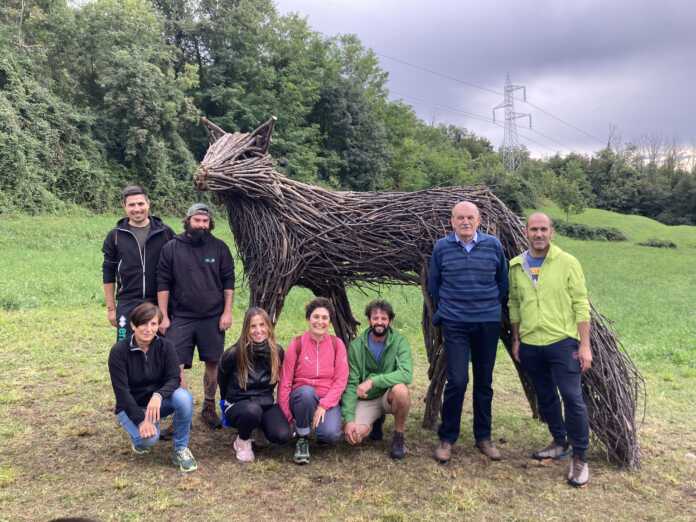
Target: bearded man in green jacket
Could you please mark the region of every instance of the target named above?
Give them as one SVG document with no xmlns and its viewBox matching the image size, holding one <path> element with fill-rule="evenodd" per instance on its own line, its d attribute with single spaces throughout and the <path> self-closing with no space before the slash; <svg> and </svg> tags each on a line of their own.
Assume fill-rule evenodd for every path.
<svg viewBox="0 0 696 522">
<path fill-rule="evenodd" d="M 408 386 L 412 381 L 413 373 L 411 349 L 406 339 L 392 329 L 391 324 L 395 316 L 392 306 L 385 300 L 374 300 L 367 305 L 365 312 L 370 327 L 350 344 L 348 357 L 350 369 L 348 383 L 342 397 L 342 414 L 345 425 L 344 430 L 346 441 L 353 445 L 361 443 L 369 434 L 372 440 L 382 440 L 382 424 L 386 413 L 394 414 L 394 433 L 389 456 L 395 459 L 402 459 L 406 453 L 404 437 L 405 426 L 410 406 L 410 398 Z"/>
</svg>

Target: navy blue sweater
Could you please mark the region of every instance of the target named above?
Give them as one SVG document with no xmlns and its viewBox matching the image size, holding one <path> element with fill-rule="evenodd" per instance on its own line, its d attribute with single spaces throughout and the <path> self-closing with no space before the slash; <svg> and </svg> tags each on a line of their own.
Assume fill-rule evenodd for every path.
<svg viewBox="0 0 696 522">
<path fill-rule="evenodd" d="M 467 323 L 474 322 L 496 322 L 501 320 L 501 304 L 507 300 L 508 290 L 508 264 L 501 244 L 496 237 L 478 231 L 478 240 L 470 253 L 457 242 L 454 231 L 436 242 L 431 258 L 428 289 L 436 309 L 433 320 L 438 325 L 442 320 Z"/>
</svg>

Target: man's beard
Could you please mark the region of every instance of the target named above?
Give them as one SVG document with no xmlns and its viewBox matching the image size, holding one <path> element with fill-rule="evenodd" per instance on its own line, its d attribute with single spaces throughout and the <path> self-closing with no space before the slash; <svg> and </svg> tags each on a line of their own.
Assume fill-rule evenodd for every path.
<svg viewBox="0 0 696 522">
<path fill-rule="evenodd" d="M 210 236 L 210 232 L 209 229 L 205 229 L 193 228 L 188 224 L 186 227 L 186 233 L 191 239 L 193 243 L 199 243 L 203 242 L 206 238 Z"/>
<path fill-rule="evenodd" d="M 376 325 L 378 326 L 374 326 L 371 328 L 374 335 L 378 337 L 381 337 L 385 335 L 387 329 L 388 328 L 382 325 Z"/>
</svg>

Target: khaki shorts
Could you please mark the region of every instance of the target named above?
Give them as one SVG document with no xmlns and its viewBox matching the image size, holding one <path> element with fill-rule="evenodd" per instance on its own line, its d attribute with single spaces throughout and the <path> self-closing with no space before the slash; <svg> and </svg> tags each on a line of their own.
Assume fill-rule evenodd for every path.
<svg viewBox="0 0 696 522">
<path fill-rule="evenodd" d="M 355 414 L 355 422 L 358 424 L 362 424 L 370 426 L 383 415 L 387 413 L 392 413 L 391 406 L 387 399 L 390 389 L 380 397 L 370 400 L 359 399 L 357 402 Z"/>
</svg>

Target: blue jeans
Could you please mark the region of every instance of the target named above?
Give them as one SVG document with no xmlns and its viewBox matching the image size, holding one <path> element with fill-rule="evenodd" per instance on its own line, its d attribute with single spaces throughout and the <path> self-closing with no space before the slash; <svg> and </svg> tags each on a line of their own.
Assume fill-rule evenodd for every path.
<svg viewBox="0 0 696 522">
<path fill-rule="evenodd" d="M 567 436 L 573 448 L 573 454 L 584 459 L 589 443 L 589 428 L 587 408 L 582 395 L 580 362 L 577 357 L 578 340 L 569 338 L 546 346 L 520 345 L 520 363 L 522 368 L 530 378 L 535 388 L 540 413 L 546 422 L 555 441 L 560 444 L 565 444 Z M 558 391 L 562 397 L 565 413 L 565 421 L 562 414 Z"/>
<path fill-rule="evenodd" d="M 441 413 L 441 423 L 438 433 L 440 440 L 451 443 L 456 441 L 460 433 L 462 406 L 468 382 L 468 368 L 470 359 L 472 364 L 474 385 L 473 396 L 473 428 L 475 440 L 478 442 L 491 439 L 492 400 L 493 396 L 492 379 L 500 333 L 500 322 L 465 323 L 442 321 L 442 326 L 447 367 L 447 377 Z"/>
<path fill-rule="evenodd" d="M 173 423 L 173 445 L 175 451 L 188 447 L 192 415 L 193 415 L 193 399 L 190 393 L 184 388 L 177 388 L 169 398 L 163 400 L 160 410 L 160 417 L 164 418 L 170 415 L 174 414 Z M 121 425 L 126 431 L 130 437 L 133 445 L 138 449 L 142 449 L 151 447 L 159 440 L 160 432 L 159 423 L 156 423 L 156 433 L 153 437 L 143 438 L 140 436 L 138 427 L 127 415 L 125 411 L 120 411 L 117 415 L 117 419 Z"/>
<path fill-rule="evenodd" d="M 305 385 L 299 387 L 291 392 L 290 399 L 290 408 L 295 420 L 297 434 L 304 437 L 310 434 L 313 417 L 320 400 L 312 386 Z M 316 429 L 317 440 L 328 443 L 335 443 L 343 439 L 341 413 L 340 406 L 337 405 L 327 410 L 324 417 L 324 421 L 319 424 Z"/>
</svg>

